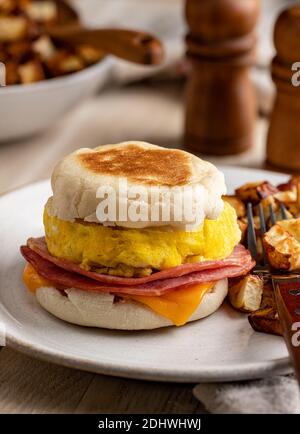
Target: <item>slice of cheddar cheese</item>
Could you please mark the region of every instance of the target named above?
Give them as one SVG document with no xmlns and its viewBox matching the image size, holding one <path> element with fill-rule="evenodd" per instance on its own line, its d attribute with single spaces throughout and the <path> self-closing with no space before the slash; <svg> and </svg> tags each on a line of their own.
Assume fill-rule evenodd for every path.
<svg viewBox="0 0 300 434">
<path fill-rule="evenodd" d="M 27 263 L 24 269 L 23 276 L 23 281 L 29 290 L 30 292 L 35 293 L 38 288 L 43 287 L 50 287 L 54 285 L 48 281 L 38 274 L 36 270 L 29 264 Z"/>
<path fill-rule="evenodd" d="M 174 290 L 167 294 L 162 296 L 140 296 L 132 295 L 130 298 L 146 305 L 154 311 L 172 321 L 175 326 L 180 326 L 185 324 L 200 304 L 205 294 L 211 290 L 215 283 L 204 283 L 206 284 L 197 285 L 187 288 Z"/>
<path fill-rule="evenodd" d="M 145 305 L 160 315 L 169 319 L 175 326 L 180 326 L 185 324 L 200 304 L 205 294 L 211 291 L 215 283 L 213 282 L 197 285 L 187 288 L 174 290 L 169 293 L 162 296 L 147 296 L 131 295 L 128 298 L 141 303 Z M 23 280 L 28 289 L 32 292 L 35 293 L 38 288 L 42 287 L 53 286 L 53 284 L 40 276 L 34 268 L 28 263 L 24 269 Z"/>
</svg>

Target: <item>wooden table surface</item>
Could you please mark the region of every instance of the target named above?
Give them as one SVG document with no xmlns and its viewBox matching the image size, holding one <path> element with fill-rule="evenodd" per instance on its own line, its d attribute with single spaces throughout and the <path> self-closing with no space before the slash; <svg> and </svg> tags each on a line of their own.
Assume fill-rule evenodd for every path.
<svg viewBox="0 0 300 434">
<path fill-rule="evenodd" d="M 156 144 L 176 147 L 180 146 L 183 120 L 183 97 L 182 88 L 173 84 L 156 86 L 150 83 L 146 83 L 117 89 L 106 90 L 92 100 L 82 104 L 44 134 L 21 142 L 0 144 L 0 194 L 32 182 L 49 177 L 56 162 L 64 155 L 80 147 L 94 147 L 99 144 L 114 143 L 132 139 L 149 141 Z M 131 413 L 200 413 L 205 411 L 202 406 L 193 396 L 192 391 L 193 385 L 185 385 L 139 381 L 107 377 L 63 367 L 30 358 L 5 347 L 0 354 L 0 413 Z M 251 151 L 241 156 L 213 159 L 213 163 L 261 167 L 263 163 L 266 121 L 260 119 L 257 123 L 255 146 Z"/>
</svg>

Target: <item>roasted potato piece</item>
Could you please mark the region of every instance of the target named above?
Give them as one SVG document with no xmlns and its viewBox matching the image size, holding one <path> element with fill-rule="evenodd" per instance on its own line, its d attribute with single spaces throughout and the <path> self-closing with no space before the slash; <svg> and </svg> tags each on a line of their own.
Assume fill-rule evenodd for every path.
<svg viewBox="0 0 300 434">
<path fill-rule="evenodd" d="M 299 202 L 300 196 L 300 176 L 296 176 L 298 177 L 293 177 L 292 179 L 293 185 L 294 185 L 297 192 L 298 200 Z"/>
<path fill-rule="evenodd" d="M 282 214 L 279 208 L 275 211 L 275 217 L 276 221 L 280 221 L 282 218 Z M 294 217 L 294 215 L 289 211 L 290 210 L 286 208 L 285 212 L 287 220 L 288 219 L 293 219 Z M 270 225 L 271 227 L 271 224 Z"/>
<path fill-rule="evenodd" d="M 298 175 L 293 175 L 290 180 L 289 182 L 291 185 L 293 190 L 294 187 L 297 190 L 300 186 L 300 176 Z"/>
<path fill-rule="evenodd" d="M 296 191 L 295 182 L 294 180 L 293 182 L 293 178 L 290 178 L 290 180 L 288 182 L 277 185 L 277 189 L 282 192 L 292 190 L 292 191 Z"/>
<path fill-rule="evenodd" d="M 256 331 L 265 333 L 278 335 L 283 336 L 283 331 L 279 319 L 278 314 L 276 309 L 272 307 L 269 307 L 261 309 L 251 313 L 248 317 L 249 322 L 252 328 Z"/>
<path fill-rule="evenodd" d="M 18 84 L 19 80 L 18 69 L 18 65 L 13 62 L 8 62 L 5 64 L 6 76 L 6 85 L 13 85 Z"/>
<path fill-rule="evenodd" d="M 82 45 L 84 44 L 78 46 L 77 50 L 77 54 L 82 58 L 87 65 L 89 65 L 97 62 L 103 58 L 104 57 L 104 53 L 99 50 L 98 50 L 93 47 L 86 45 Z"/>
<path fill-rule="evenodd" d="M 263 292 L 262 302 L 260 308 L 273 307 L 271 308 L 277 309 L 276 304 L 274 292 L 272 283 L 271 281 L 267 281 L 265 283 L 264 281 Z"/>
<path fill-rule="evenodd" d="M 25 62 L 28 60 L 28 55 L 31 51 L 31 45 L 29 41 L 15 41 L 17 42 L 12 42 L 7 48 L 7 53 L 9 57 L 13 62 L 17 64 Z"/>
<path fill-rule="evenodd" d="M 292 219 L 290 220 L 285 220 L 277 222 L 265 235 L 263 240 L 266 252 L 270 263 L 274 268 L 290 271 L 300 269 L 300 219 Z"/>
<path fill-rule="evenodd" d="M 261 261 L 263 260 L 263 243 L 262 238 L 259 234 L 259 236 L 256 236 L 257 251 L 258 255 L 258 260 Z"/>
<path fill-rule="evenodd" d="M 51 75 L 56 76 L 63 75 L 69 73 L 78 71 L 84 68 L 84 64 L 82 60 L 78 56 L 72 55 L 63 50 L 57 50 L 56 54 L 46 61 L 46 65 Z"/>
<path fill-rule="evenodd" d="M 230 285 L 228 294 L 229 300 L 232 306 L 236 309 L 243 312 L 251 312 L 255 311 L 259 309 L 261 305 L 263 293 L 263 286 L 264 288 L 263 280 L 259 276 L 253 275 L 247 275 L 231 285 Z"/>
<path fill-rule="evenodd" d="M 293 202 L 286 204 L 286 208 L 288 213 L 289 218 L 299 218 L 300 216 L 300 210 L 299 206 L 297 202 Z"/>
<path fill-rule="evenodd" d="M 291 189 L 290 190 L 280 191 L 274 195 L 275 200 L 276 204 L 276 207 L 279 208 L 279 204 L 282 203 L 285 205 L 287 212 L 287 216 L 288 218 L 297 217 L 300 215 L 300 204 L 298 201 L 298 196 L 297 189 L 295 184 L 290 184 Z"/>
<path fill-rule="evenodd" d="M 241 231 L 241 243 L 245 243 L 247 235 L 247 228 L 248 226 L 247 219 L 243 218 L 242 219 L 238 219 L 237 222 Z"/>
<path fill-rule="evenodd" d="M 64 74 L 73 72 L 78 71 L 84 68 L 84 64 L 82 60 L 78 56 L 69 54 L 71 55 L 66 56 L 66 58 L 62 60 L 59 66 L 60 71 Z"/>
<path fill-rule="evenodd" d="M 267 225 L 270 225 L 270 205 L 271 205 L 275 215 L 276 221 L 282 219 L 282 216 L 280 208 L 280 202 L 285 203 L 282 201 L 277 199 L 277 196 L 286 194 L 282 192 L 281 192 L 261 200 L 260 203 L 263 209 L 264 215 L 267 222 Z M 293 218 L 293 217 L 292 213 L 288 210 L 288 204 L 286 201 L 285 205 L 286 207 L 286 215 L 288 219 Z M 255 209 L 256 213 L 258 213 L 257 209 L 256 211 Z"/>
<path fill-rule="evenodd" d="M 287 190 L 285 191 L 281 191 L 277 193 L 275 193 L 273 197 L 278 201 L 283 203 L 286 204 L 293 202 L 295 202 L 297 199 L 297 192 L 294 190 Z"/>
<path fill-rule="evenodd" d="M 270 204 L 275 212 L 279 208 L 278 203 L 275 199 L 274 196 L 268 196 L 268 197 L 261 199 L 258 204 L 259 204 L 262 206 L 265 216 L 268 216 L 269 214 L 269 210 Z M 257 207 L 255 210 L 256 214 L 258 214 Z"/>
<path fill-rule="evenodd" d="M 246 208 L 244 204 L 237 196 L 233 195 L 224 195 L 222 198 L 222 199 L 230 204 L 235 210 L 238 218 L 241 218 L 246 216 Z"/>
<path fill-rule="evenodd" d="M 300 216 L 300 176 L 292 178 L 292 179 L 294 183 L 296 191 L 296 199 L 295 203 L 296 205 L 295 210 L 295 214 L 294 215 L 298 217 Z"/>
<path fill-rule="evenodd" d="M 250 202 L 256 204 L 262 199 L 263 199 L 278 192 L 278 189 L 267 181 L 262 181 L 260 182 L 248 183 L 237 189 L 235 191 L 237 197 L 244 202 Z"/>
<path fill-rule="evenodd" d="M 27 30 L 27 23 L 25 18 L 21 16 L 0 16 L 0 41 L 8 42 L 15 41 L 19 40 L 26 36 Z"/>
<path fill-rule="evenodd" d="M 58 15 L 57 5 L 54 1 L 42 0 L 44 1 L 38 0 L 40 1 L 25 2 L 23 6 L 23 10 L 25 11 L 29 18 L 35 21 L 43 23 L 48 22 L 55 21 Z"/>
<path fill-rule="evenodd" d="M 45 79 L 45 75 L 42 66 L 39 61 L 33 60 L 21 65 L 20 65 L 18 69 L 18 73 L 20 77 L 20 80 L 22 84 L 28 84 L 36 82 Z"/>
<path fill-rule="evenodd" d="M 283 202 L 294 217 L 299 217 L 300 215 L 300 176 L 299 176 L 294 175 L 286 184 L 282 184 L 278 186 L 278 189 L 282 192 L 287 192 L 289 196 L 282 196 L 276 197 L 282 202 Z"/>
<path fill-rule="evenodd" d="M 33 51 L 37 54 L 39 55 L 42 60 L 47 60 L 55 55 L 56 49 L 53 43 L 49 37 L 45 35 L 43 35 L 35 41 L 33 42 L 32 47 Z"/>
<path fill-rule="evenodd" d="M 5 63 L 9 61 L 8 55 L 6 50 L 4 44 L 0 42 L 0 62 Z"/>
<path fill-rule="evenodd" d="M 16 0 L 0 0 L 0 14 L 8 14 L 13 11 L 13 10 L 16 6 Z"/>
</svg>

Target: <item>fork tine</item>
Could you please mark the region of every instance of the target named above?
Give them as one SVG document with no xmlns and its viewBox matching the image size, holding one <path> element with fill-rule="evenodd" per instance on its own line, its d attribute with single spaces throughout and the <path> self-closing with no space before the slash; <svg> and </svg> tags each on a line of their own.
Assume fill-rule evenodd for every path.
<svg viewBox="0 0 300 434">
<path fill-rule="evenodd" d="M 261 237 L 263 240 L 263 237 L 266 231 L 266 225 L 264 213 L 261 203 L 260 202 L 258 206 L 259 211 L 260 227 L 260 231 Z M 265 266 L 267 266 L 269 262 L 268 261 L 267 255 L 265 249 L 263 242 L 262 242 L 263 260 Z"/>
<path fill-rule="evenodd" d="M 287 220 L 288 218 L 287 211 L 285 205 L 282 203 L 280 203 L 280 208 L 281 216 L 283 220 Z"/>
<path fill-rule="evenodd" d="M 269 207 L 270 217 L 272 225 L 275 225 L 276 223 L 276 217 L 272 206 L 270 203 Z"/>
<path fill-rule="evenodd" d="M 259 211 L 260 225 L 261 236 L 262 235 L 264 235 L 266 231 L 266 225 L 264 213 L 263 208 L 260 202 L 258 206 Z"/>
<path fill-rule="evenodd" d="M 247 207 L 247 218 L 248 222 L 247 235 L 247 240 L 248 248 L 252 256 L 255 260 L 257 263 L 258 261 L 258 254 L 256 240 L 256 239 L 253 216 L 252 204 L 248 202 Z"/>
</svg>

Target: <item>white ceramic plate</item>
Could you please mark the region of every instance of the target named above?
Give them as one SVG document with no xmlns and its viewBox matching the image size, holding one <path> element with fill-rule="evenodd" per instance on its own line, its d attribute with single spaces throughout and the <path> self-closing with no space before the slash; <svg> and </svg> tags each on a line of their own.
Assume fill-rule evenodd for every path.
<svg viewBox="0 0 300 434">
<path fill-rule="evenodd" d="M 11 193 L 0 198 L 0 242 L 1 250 L 0 273 L 0 318 L 6 327 L 8 345 L 27 354 L 56 363 L 99 373 L 141 379 L 182 382 L 227 381 L 257 378 L 276 373 L 285 373 L 291 370 L 283 338 L 254 332 L 248 323 L 247 316 L 236 312 L 226 305 L 210 317 L 180 328 L 172 327 L 154 331 L 142 332 L 120 332 L 81 327 L 68 324 L 50 315 L 39 306 L 34 297 L 26 291 L 21 279 L 24 261 L 19 252 L 19 247 L 30 236 L 39 236 L 43 233 L 42 220 L 43 205 L 50 194 L 49 182 L 41 182 Z M 276 183 L 284 181 L 286 176 L 268 172 L 239 168 L 224 168 L 229 191 L 245 182 L 253 180 L 268 179 Z"/>
<path fill-rule="evenodd" d="M 13 85 L 0 88 L 0 142 L 19 139 L 39 133 L 50 126 L 78 104 L 92 95 L 104 85 L 110 73 L 113 59 L 108 57 L 99 62 L 78 72 L 73 73 L 60 77 L 25 85 Z"/>
</svg>

